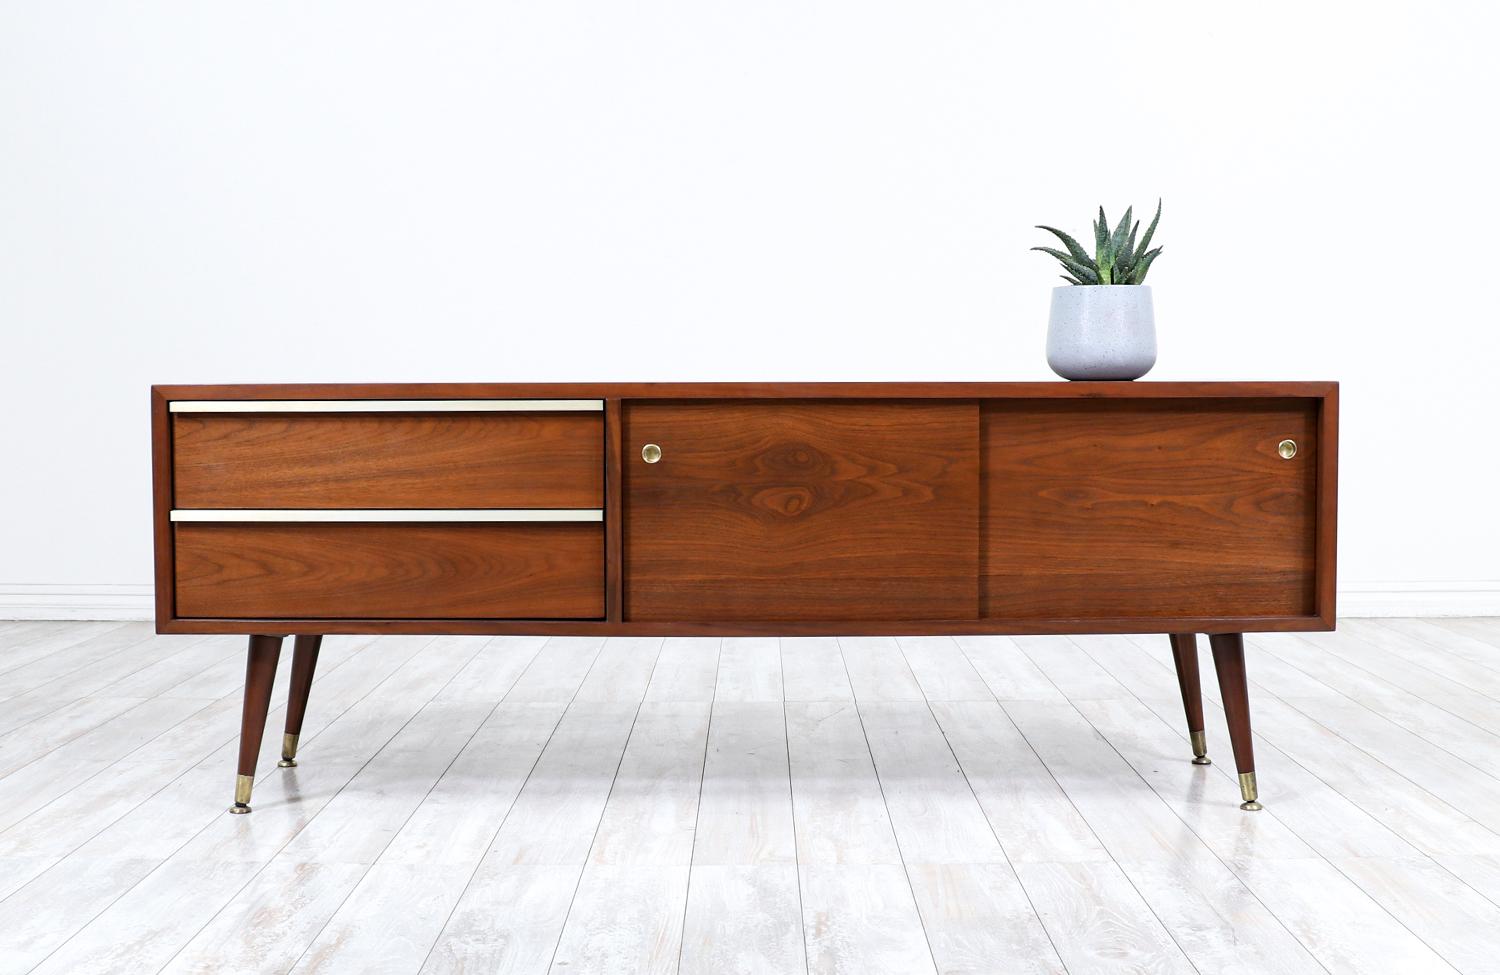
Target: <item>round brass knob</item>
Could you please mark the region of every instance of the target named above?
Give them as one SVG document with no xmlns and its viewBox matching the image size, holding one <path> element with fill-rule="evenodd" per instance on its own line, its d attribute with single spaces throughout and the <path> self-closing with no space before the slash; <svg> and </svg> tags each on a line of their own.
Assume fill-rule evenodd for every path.
<svg viewBox="0 0 1500 975">
<path fill-rule="evenodd" d="M 641 455 L 644 462 L 650 464 L 655 464 L 661 459 L 662 453 L 661 449 L 657 444 L 649 443 L 644 445 L 641 451 Z"/>
<path fill-rule="evenodd" d="M 1285 439 L 1280 442 L 1277 447 L 1278 454 L 1284 459 L 1290 460 L 1296 456 L 1298 449 L 1297 443 L 1293 440 L 1289 439 Z"/>
</svg>

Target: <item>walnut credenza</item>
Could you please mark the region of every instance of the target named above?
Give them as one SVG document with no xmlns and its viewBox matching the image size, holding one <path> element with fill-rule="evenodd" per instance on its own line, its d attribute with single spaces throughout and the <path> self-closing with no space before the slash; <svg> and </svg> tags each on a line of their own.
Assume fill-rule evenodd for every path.
<svg viewBox="0 0 1500 975">
<path fill-rule="evenodd" d="M 675 384 L 458 384 L 163 386 L 152 387 L 157 624 L 160 633 L 250 633 L 235 811 L 246 812 L 283 636 L 296 635 L 282 764 L 291 766 L 324 633 L 587 634 L 591 635 L 1169 633 L 1196 762 L 1207 763 L 1195 634 L 1209 634 L 1246 808 L 1257 808 L 1242 633 L 1333 628 L 1335 620 L 1336 383 L 1101 383 Z"/>
</svg>

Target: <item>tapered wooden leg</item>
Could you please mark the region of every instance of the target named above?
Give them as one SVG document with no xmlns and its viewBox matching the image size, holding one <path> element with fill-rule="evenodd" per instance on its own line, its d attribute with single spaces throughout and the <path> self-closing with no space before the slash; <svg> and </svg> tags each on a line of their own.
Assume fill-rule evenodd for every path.
<svg viewBox="0 0 1500 975">
<path fill-rule="evenodd" d="M 1174 633 L 1169 636 L 1194 757 L 1192 763 L 1198 765 L 1210 765 L 1211 761 L 1206 754 L 1206 739 L 1196 639 L 1196 633 Z"/>
<path fill-rule="evenodd" d="M 1210 634 L 1210 641 L 1243 799 L 1241 809 L 1258 811 L 1263 806 L 1259 803 L 1255 771 L 1242 634 Z"/>
<path fill-rule="evenodd" d="M 283 636 L 251 635 L 249 639 L 246 679 L 243 701 L 242 720 L 235 798 L 231 813 L 242 814 L 250 812 L 250 801 L 259 750 L 263 737 Z"/>
<path fill-rule="evenodd" d="M 300 635 L 295 638 L 285 730 L 283 738 L 281 759 L 277 765 L 282 768 L 295 767 L 297 748 L 322 639 L 322 635 Z"/>
</svg>

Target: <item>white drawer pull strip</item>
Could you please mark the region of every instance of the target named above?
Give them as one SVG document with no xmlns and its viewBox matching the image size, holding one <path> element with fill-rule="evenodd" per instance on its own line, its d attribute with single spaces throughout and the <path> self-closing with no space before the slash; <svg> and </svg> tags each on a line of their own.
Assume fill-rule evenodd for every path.
<svg viewBox="0 0 1500 975">
<path fill-rule="evenodd" d="M 602 522 L 603 509 L 175 509 L 170 512 L 171 522 L 266 522 L 449 522 L 454 523 L 477 522 Z"/>
<path fill-rule="evenodd" d="M 602 412 L 603 399 L 558 399 L 504 400 L 454 399 L 450 400 L 231 400 L 171 401 L 169 411 L 175 413 L 322 413 L 443 412 Z"/>
</svg>

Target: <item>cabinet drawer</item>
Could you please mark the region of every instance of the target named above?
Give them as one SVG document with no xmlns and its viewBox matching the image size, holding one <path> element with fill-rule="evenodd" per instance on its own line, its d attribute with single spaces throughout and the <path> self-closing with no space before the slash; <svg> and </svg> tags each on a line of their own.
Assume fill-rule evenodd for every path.
<svg viewBox="0 0 1500 975">
<path fill-rule="evenodd" d="M 180 523 L 175 526 L 176 607 L 178 616 L 193 618 L 298 619 L 591 619 L 604 615 L 604 541 L 601 523 Z"/>
<path fill-rule="evenodd" d="M 597 508 L 603 505 L 603 421 L 600 412 L 381 412 L 193 413 L 172 414 L 173 507 L 214 509 L 551 508 Z"/>
</svg>

